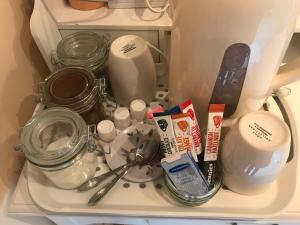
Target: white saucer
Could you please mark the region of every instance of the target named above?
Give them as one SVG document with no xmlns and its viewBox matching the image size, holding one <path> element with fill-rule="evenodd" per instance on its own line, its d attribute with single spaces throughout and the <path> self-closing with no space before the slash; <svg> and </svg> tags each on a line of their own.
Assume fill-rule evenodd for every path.
<svg viewBox="0 0 300 225">
<path fill-rule="evenodd" d="M 145 151 L 157 151 L 158 153 L 151 162 L 150 165 L 139 166 L 135 166 L 130 169 L 124 177 L 128 181 L 141 183 L 150 181 L 154 180 L 158 178 L 162 175 L 163 171 L 160 165 L 160 160 L 159 147 L 160 139 L 154 125 L 137 123 L 133 125 L 122 131 L 120 131 L 114 141 L 108 144 L 101 143 L 105 151 L 105 158 L 108 165 L 112 170 L 122 165 L 125 165 L 128 161 L 134 159 L 136 147 L 143 141 L 141 140 L 135 141 L 137 140 L 129 141 L 133 139 L 127 134 L 134 134 L 138 131 L 146 135 L 152 130 L 153 134 L 149 140 L 149 144 L 145 146 Z"/>
</svg>

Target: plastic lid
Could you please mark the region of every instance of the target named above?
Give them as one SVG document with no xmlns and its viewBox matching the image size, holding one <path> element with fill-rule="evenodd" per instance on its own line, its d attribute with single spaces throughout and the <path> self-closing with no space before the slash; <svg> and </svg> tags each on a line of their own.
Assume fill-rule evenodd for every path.
<svg viewBox="0 0 300 225">
<path fill-rule="evenodd" d="M 250 113 L 241 118 L 241 120 L 239 124 L 239 128 L 242 136 L 247 143 L 257 149 L 272 150 L 280 148 L 283 145 L 289 142 L 290 138 L 290 132 L 288 126 L 278 117 L 272 113 L 263 111 L 256 112 Z"/>
<path fill-rule="evenodd" d="M 116 109 L 114 113 L 114 119 L 120 120 L 124 120 L 128 119 L 130 115 L 128 109 L 125 107 L 120 107 Z"/>
<path fill-rule="evenodd" d="M 60 166 L 77 156 L 82 150 L 87 141 L 87 126 L 86 124 L 80 115 L 66 108 L 56 107 L 57 108 L 52 108 L 42 111 L 28 121 L 22 130 L 21 135 L 21 143 L 23 147 L 23 151 L 27 159 L 32 163 L 43 168 Z"/>
<path fill-rule="evenodd" d="M 130 110 L 132 111 L 139 112 L 145 110 L 146 106 L 146 104 L 143 100 L 137 99 L 135 100 L 133 100 L 130 104 Z"/>
</svg>

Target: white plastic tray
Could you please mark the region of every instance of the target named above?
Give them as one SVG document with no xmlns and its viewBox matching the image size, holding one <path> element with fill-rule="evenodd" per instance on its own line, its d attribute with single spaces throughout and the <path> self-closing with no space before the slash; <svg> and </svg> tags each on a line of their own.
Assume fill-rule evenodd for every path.
<svg viewBox="0 0 300 225">
<path fill-rule="evenodd" d="M 55 187 L 40 172 L 29 166 L 28 169 L 28 186 L 29 192 L 34 202 L 43 209 L 54 213 L 73 214 L 104 215 L 129 216 L 161 217 L 192 218 L 223 218 L 264 219 L 274 217 L 287 207 L 295 194 L 296 188 L 297 167 L 299 163 L 299 152 L 295 150 L 293 160 L 287 164 L 280 176 L 265 193 L 255 196 L 245 196 L 234 193 L 228 190 L 221 189 L 216 196 L 202 206 L 194 207 L 183 206 L 173 200 L 168 194 L 162 179 L 152 182 L 146 183 L 146 187 L 142 188 L 138 183 L 130 183 L 128 189 L 123 186 L 126 181 L 120 181 L 103 200 L 93 207 L 88 207 L 87 202 L 91 195 L 95 192 L 97 188 L 84 193 L 79 193 L 73 190 L 62 190 Z M 103 157 L 99 157 L 101 173 L 107 171 L 107 166 L 103 161 Z M 272 111 L 278 114 L 278 110 L 271 101 Z M 157 184 L 162 184 L 163 188 L 156 188 Z M 293 140 L 297 144 L 298 140 Z"/>
<path fill-rule="evenodd" d="M 88 207 L 87 202 L 90 197 L 98 188 L 84 193 L 79 193 L 73 190 L 62 190 L 55 187 L 39 172 L 29 166 L 28 169 L 28 188 L 33 201 L 44 210 L 55 213 L 72 214 L 132 216 L 157 217 L 190 218 L 232 218 L 255 219 L 270 218 L 275 216 L 285 209 L 292 199 L 296 189 L 297 168 L 299 163 L 299 153 L 295 151 L 293 160 L 287 164 L 280 176 L 265 193 L 255 196 L 245 196 L 236 194 L 228 190 L 221 189 L 213 199 L 201 206 L 193 207 L 183 206 L 176 202 L 169 196 L 162 180 L 146 183 L 146 187 L 142 188 L 140 184 L 130 183 L 128 189 L 123 186 L 126 181 L 120 181 L 107 195 L 103 200 L 93 207 Z M 103 162 L 103 158 L 99 156 L 99 161 L 102 173 L 107 170 L 107 166 Z M 278 110 L 271 101 L 272 111 L 278 114 Z M 156 188 L 157 184 L 163 185 L 163 188 Z M 293 147 L 298 150 L 298 145 Z"/>
<path fill-rule="evenodd" d="M 54 186 L 39 172 L 28 166 L 28 188 L 31 196 L 34 202 L 43 209 L 51 212 L 58 213 L 85 214 L 108 214 L 128 216 L 170 217 L 195 218 L 204 217 L 233 218 L 265 218 L 274 216 L 286 207 L 293 197 L 295 190 L 295 179 L 290 179 L 297 176 L 295 166 L 298 156 L 296 152 L 294 159 L 286 167 L 278 180 L 274 182 L 268 191 L 263 194 L 255 196 L 244 196 L 236 194 L 228 190 L 221 189 L 214 198 L 202 206 L 196 207 L 189 207 L 180 205 L 170 198 L 164 186 L 160 189 L 154 187 L 158 184 L 164 184 L 162 180 L 146 183 L 146 188 L 141 188 L 139 183 L 130 183 L 128 189 L 122 186 L 127 181 L 120 181 L 103 200 L 93 207 L 88 207 L 87 202 L 89 198 L 97 189 L 83 193 L 79 193 L 73 190 L 62 190 Z M 104 173 L 106 165 L 102 164 L 102 170 Z"/>
</svg>

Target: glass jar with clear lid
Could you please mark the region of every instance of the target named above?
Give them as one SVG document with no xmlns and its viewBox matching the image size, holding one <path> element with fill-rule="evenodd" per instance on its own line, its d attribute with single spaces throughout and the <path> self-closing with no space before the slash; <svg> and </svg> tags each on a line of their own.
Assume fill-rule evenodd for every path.
<svg viewBox="0 0 300 225">
<path fill-rule="evenodd" d="M 30 163 L 32 165 L 43 173 L 58 187 L 64 189 L 74 189 L 86 181 L 94 175 L 96 171 L 97 161 L 96 153 L 93 151 L 89 142 L 90 138 L 88 134 L 88 127 L 85 122 L 79 114 L 63 107 L 56 107 L 41 111 L 30 119 L 21 130 L 20 137 L 21 144 L 19 146 Z"/>
<path fill-rule="evenodd" d="M 63 38 L 59 43 L 56 50 L 56 57 L 54 57 L 53 63 L 59 68 L 67 66 L 77 66 L 84 67 L 90 70 L 94 73 L 96 77 L 100 77 L 106 73 L 108 54 L 109 56 L 109 49 L 110 43 L 108 37 L 104 35 L 100 36 L 92 32 L 85 32 L 78 32 L 69 35 Z"/>
</svg>

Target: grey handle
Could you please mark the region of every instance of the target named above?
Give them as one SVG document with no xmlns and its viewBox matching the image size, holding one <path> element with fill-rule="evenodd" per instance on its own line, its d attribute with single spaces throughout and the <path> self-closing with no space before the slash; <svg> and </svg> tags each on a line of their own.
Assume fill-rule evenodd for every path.
<svg viewBox="0 0 300 225">
<path fill-rule="evenodd" d="M 128 164 L 124 165 L 121 166 L 104 174 L 94 177 L 90 179 L 78 187 L 77 190 L 81 192 L 90 190 L 91 189 L 95 187 L 104 180 L 112 175 L 113 175 L 117 172 L 124 169 L 128 166 L 129 166 L 129 162 Z"/>
<path fill-rule="evenodd" d="M 111 188 L 125 175 L 132 166 L 133 165 L 129 165 L 124 167 L 126 168 L 117 176 L 103 187 L 93 195 L 90 199 L 88 203 L 89 206 L 93 206 L 104 197 Z"/>
</svg>

